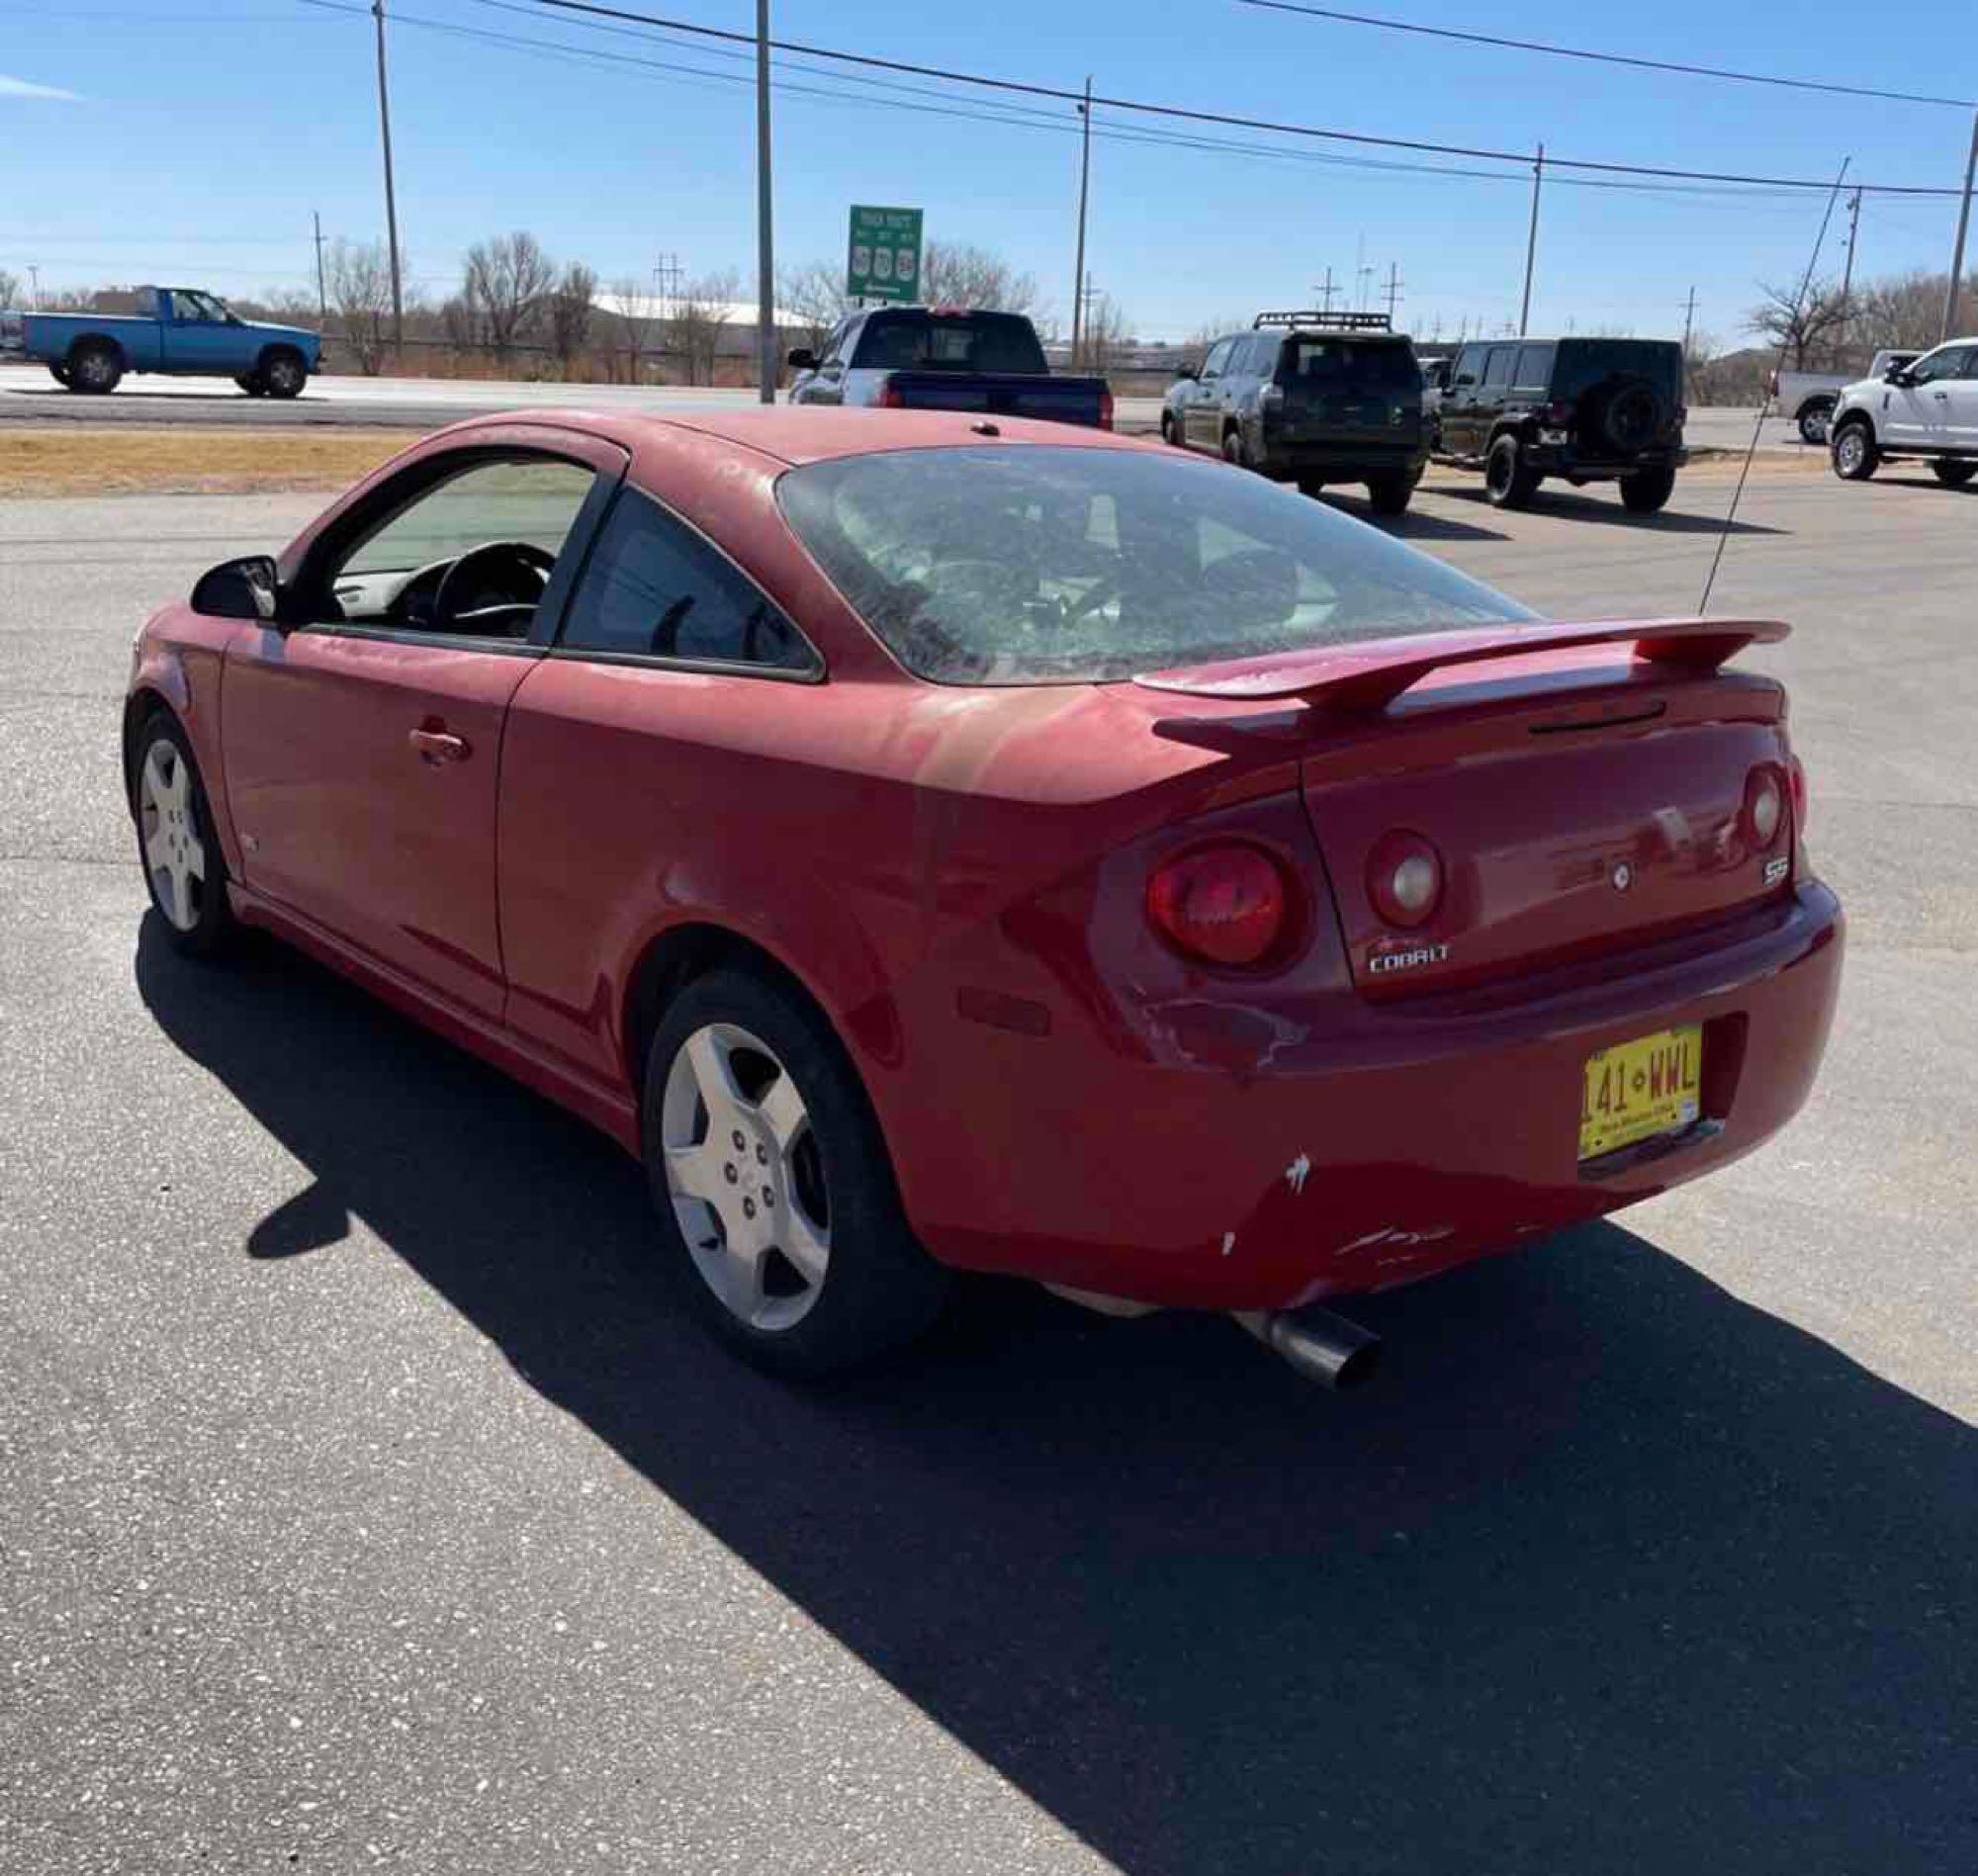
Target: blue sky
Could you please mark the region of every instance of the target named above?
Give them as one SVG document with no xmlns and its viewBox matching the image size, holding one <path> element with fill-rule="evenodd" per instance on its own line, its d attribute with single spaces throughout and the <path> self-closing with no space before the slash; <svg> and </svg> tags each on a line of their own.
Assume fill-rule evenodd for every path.
<svg viewBox="0 0 1978 1876">
<path fill-rule="evenodd" d="M 332 236 L 383 232 L 371 22 L 353 0 L 0 0 L 0 268 L 40 267 L 43 286 L 165 278 L 236 293 L 312 282 L 311 210 Z M 1970 115 L 1592 66 L 1259 11 L 1230 0 L 1015 0 L 933 7 L 924 0 L 773 0 L 777 36 L 1056 84 L 1253 116 L 1503 149 L 1544 140 L 1554 154 L 1769 174 L 1830 175 L 1846 155 L 1866 181 L 1951 185 L 1960 178 Z M 462 248 L 492 231 L 531 227 L 557 256 L 588 260 L 608 282 L 674 252 L 689 275 L 732 266 L 754 279 L 753 97 L 746 62 L 693 43 L 592 29 L 520 0 L 389 0 L 401 227 L 414 275 L 437 297 L 454 284 Z M 1396 171 L 1311 160 L 1315 146 L 1234 130 L 1198 134 L 1253 148 L 1209 150 L 1133 140 L 1145 121 L 1096 118 L 1089 268 L 1144 336 L 1178 340 L 1207 320 L 1309 300 L 1313 282 L 1399 267 L 1402 321 L 1419 333 L 1517 314 L 1529 182 Z M 930 237 L 994 247 L 1034 274 L 1061 315 L 1070 305 L 1078 139 L 1068 111 L 1046 126 L 942 115 L 943 103 L 994 116 L 981 94 L 931 87 L 847 99 L 850 76 L 788 70 L 776 101 L 778 259 L 842 258 L 850 201 L 922 206 Z M 1757 278 L 1795 277 L 1820 223 L 1820 199 L 1558 186 L 1547 183 L 1532 325 L 1675 333 L 1693 283 L 1700 326 L 1736 341 Z M 1508 0 L 1486 31 L 1850 82 L 1978 96 L 1978 48 L 1968 0 L 1916 0 L 1886 38 L 1834 0 L 1730 7 L 1693 0 L 1599 12 L 1562 0 Z M 1867 198 L 1856 273 L 1946 265 L 1954 206 Z M 639 8 L 728 28 L 753 28 L 752 0 L 671 0 Z M 1370 0 L 1370 10 L 1462 28 L 1484 23 L 1459 0 Z M 615 65 L 551 47 L 622 53 L 685 70 Z M 500 45 L 441 26 L 542 43 Z"/>
</svg>

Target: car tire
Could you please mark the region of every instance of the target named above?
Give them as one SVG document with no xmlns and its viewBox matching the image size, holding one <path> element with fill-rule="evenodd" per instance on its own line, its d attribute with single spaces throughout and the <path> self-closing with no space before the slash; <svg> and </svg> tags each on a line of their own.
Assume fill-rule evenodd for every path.
<svg viewBox="0 0 1978 1876">
<path fill-rule="evenodd" d="M 1322 479 L 1310 477 L 1299 478 L 1297 485 L 1301 493 L 1315 498 L 1319 496 L 1326 486 Z"/>
<path fill-rule="evenodd" d="M 209 959 L 225 951 L 238 933 L 227 895 L 228 875 L 200 773 L 182 726 L 163 708 L 149 717 L 138 737 L 133 776 L 132 807 L 141 871 L 168 943 L 182 954 Z"/>
<path fill-rule="evenodd" d="M 266 388 L 257 373 L 238 374 L 233 381 L 240 390 L 251 397 L 265 396 Z"/>
<path fill-rule="evenodd" d="M 1830 445 L 1832 462 L 1836 474 L 1843 480 L 1865 481 L 1873 476 L 1880 463 L 1880 454 L 1867 421 L 1850 418 L 1834 431 Z"/>
<path fill-rule="evenodd" d="M 263 395 L 280 400 L 291 400 L 300 395 L 307 383 L 308 367 L 302 355 L 291 347 L 275 347 L 263 354 L 254 375 L 259 379 Z"/>
<path fill-rule="evenodd" d="M 1161 440 L 1170 447 L 1185 447 L 1178 423 L 1172 412 L 1163 411 L 1159 424 Z"/>
<path fill-rule="evenodd" d="M 66 385 L 71 392 L 83 395 L 108 395 L 116 390 L 125 370 L 122 357 L 115 345 L 99 340 L 82 342 L 71 351 L 66 366 Z"/>
<path fill-rule="evenodd" d="M 1224 461 L 1234 467 L 1249 468 L 1248 456 L 1240 430 L 1234 425 L 1225 430 L 1222 441 L 1221 454 Z"/>
<path fill-rule="evenodd" d="M 1827 442 L 1835 406 L 1833 401 L 1817 401 L 1802 407 L 1797 417 L 1797 427 L 1802 440 L 1809 445 L 1821 445 Z"/>
<path fill-rule="evenodd" d="M 1541 481 L 1541 477 L 1526 464 L 1517 437 L 1505 434 L 1492 443 L 1485 462 L 1485 493 L 1491 505 L 1504 508 L 1521 508 L 1529 504 Z"/>
<path fill-rule="evenodd" d="M 1625 507 L 1634 513 L 1655 513 L 1664 507 L 1671 495 L 1675 483 L 1675 473 L 1671 468 L 1650 471 L 1643 471 L 1621 477 L 1619 481 L 1620 493 Z"/>
<path fill-rule="evenodd" d="M 1970 460 L 1941 459 L 1931 462 L 1932 473 L 1942 486 L 1949 488 L 1962 488 L 1971 482 L 1974 476 L 1978 476 L 1978 461 Z"/>
<path fill-rule="evenodd" d="M 66 365 L 49 362 L 47 368 L 51 376 L 57 384 L 67 388 L 69 384 L 69 375 Z"/>
<path fill-rule="evenodd" d="M 824 1019 L 801 993 L 764 973 L 726 966 L 692 982 L 675 998 L 660 1023 L 645 1065 L 643 1141 L 669 1280 L 700 1320 L 754 1365 L 787 1377 L 816 1380 L 864 1365 L 902 1348 L 934 1322 L 947 1291 L 947 1274 L 917 1243 L 908 1225 L 878 1123 L 854 1066 Z"/>
<path fill-rule="evenodd" d="M 1404 472 L 1399 472 L 1369 477 L 1366 483 L 1370 507 L 1374 513 L 1386 516 L 1395 516 L 1405 512 L 1418 479 Z"/>
</svg>

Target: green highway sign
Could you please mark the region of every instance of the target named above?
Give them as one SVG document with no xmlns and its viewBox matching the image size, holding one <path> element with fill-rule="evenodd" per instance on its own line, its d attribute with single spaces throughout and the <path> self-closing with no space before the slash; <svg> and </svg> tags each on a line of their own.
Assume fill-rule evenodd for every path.
<svg viewBox="0 0 1978 1876">
<path fill-rule="evenodd" d="M 920 299 L 923 210 L 854 205 L 851 208 L 847 288 L 854 299 L 910 302 Z"/>
</svg>

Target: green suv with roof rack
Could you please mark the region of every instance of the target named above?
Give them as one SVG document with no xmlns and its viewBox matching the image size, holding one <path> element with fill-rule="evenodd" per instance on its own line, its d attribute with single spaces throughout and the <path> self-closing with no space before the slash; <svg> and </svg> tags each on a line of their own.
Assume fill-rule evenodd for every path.
<svg viewBox="0 0 1978 1876">
<path fill-rule="evenodd" d="M 1394 515 L 1404 510 L 1428 459 L 1421 373 L 1408 337 L 1394 332 L 1387 314 L 1304 311 L 1262 312 L 1249 329 L 1215 339 L 1200 363 L 1182 366 L 1164 400 L 1160 428 L 1171 445 L 1212 453 L 1313 494 L 1328 485 L 1364 484 L 1375 512 Z"/>
</svg>

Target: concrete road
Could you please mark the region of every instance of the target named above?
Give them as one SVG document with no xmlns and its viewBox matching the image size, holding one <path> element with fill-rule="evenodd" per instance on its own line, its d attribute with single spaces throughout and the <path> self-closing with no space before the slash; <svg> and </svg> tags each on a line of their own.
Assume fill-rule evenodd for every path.
<svg viewBox="0 0 1978 1876">
<path fill-rule="evenodd" d="M 315 379 L 300 399 L 281 402 L 247 397 L 228 379 L 129 377 L 111 398 L 78 398 L 55 387 L 43 367 L 0 366 L 0 422 L 68 420 L 214 425 L 315 425 L 432 428 L 470 416 L 511 409 L 563 406 L 669 409 L 747 406 L 757 402 L 754 392 L 722 389 L 542 384 L 327 376 Z M 1691 446 L 1743 450 L 1750 446 L 1754 410 L 1701 409 L 1692 412 L 1686 431 Z M 1159 399 L 1121 399 L 1115 416 L 1123 430 L 1151 431 L 1158 428 Z M 1763 424 L 1762 447 L 1802 449 L 1793 425 L 1770 417 Z"/>
<path fill-rule="evenodd" d="M 816 1398 L 756 1380 L 705 1345 L 652 1288 L 641 1175 L 585 1128 L 272 946 L 224 971 L 177 962 L 145 918 L 113 755 L 127 641 L 145 609 L 221 557 L 280 542 L 315 505 L 298 497 L 15 502 L 0 512 L 0 1865 L 23 1876 L 200 1870 L 586 1872 L 1442 1876 L 1448 1871 L 1937 1875 L 1978 1868 L 1970 1751 L 1978 1679 L 1978 775 L 1969 759 L 1978 499 L 1895 475 L 1860 489 L 1816 476 L 1759 479 L 1726 562 L 1719 606 L 1795 618 L 1800 635 L 1762 661 L 1789 676 L 1814 793 L 1812 846 L 1852 916 L 1845 997 L 1824 1082 L 1791 1132 L 1715 1180 L 1488 1266 L 1366 1303 L 1393 1356 L 1379 1387 L 1343 1401 L 1311 1392 L 1220 1321 L 1103 1322 L 1022 1293 L 990 1290 L 921 1364 L 859 1389 Z M 1429 550 L 1563 612 L 1693 606 L 1728 481 L 1691 478 L 1664 518 L 1636 522 L 1609 496 L 1565 497 L 1509 518 L 1463 494 L 1426 493 L 1401 529 Z"/>
</svg>

